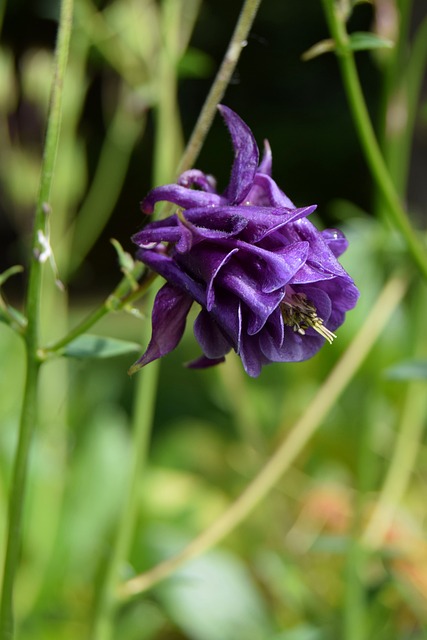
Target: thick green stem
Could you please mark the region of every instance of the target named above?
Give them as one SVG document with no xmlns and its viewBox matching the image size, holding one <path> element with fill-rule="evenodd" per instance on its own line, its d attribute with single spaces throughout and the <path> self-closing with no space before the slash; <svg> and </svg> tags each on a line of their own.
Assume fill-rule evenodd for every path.
<svg viewBox="0 0 427 640">
<path fill-rule="evenodd" d="M 27 369 L 22 411 L 19 432 L 19 438 L 15 458 L 9 500 L 8 521 L 2 595 L 0 613 L 0 640 L 11 640 L 14 636 L 13 593 L 15 576 L 19 561 L 21 542 L 23 505 L 24 505 L 29 452 L 33 430 L 36 418 L 38 369 L 39 365 L 28 349 L 27 354 Z"/>
<path fill-rule="evenodd" d="M 385 213 L 392 224 L 402 235 L 415 262 L 423 276 L 427 279 L 427 253 L 426 248 L 417 235 L 411 224 L 401 203 L 381 153 L 371 122 L 361 87 L 353 54 L 349 46 L 349 37 L 346 31 L 345 23 L 334 0 L 322 0 L 327 21 L 335 44 L 344 86 L 352 115 L 367 163 L 374 179 L 386 203 Z"/>
<path fill-rule="evenodd" d="M 72 23 L 73 0 L 62 0 L 58 37 L 56 48 L 56 60 L 41 174 L 39 194 L 36 207 L 28 288 L 26 302 L 28 322 L 26 336 L 27 367 L 26 380 L 18 441 L 14 464 L 9 500 L 8 524 L 0 615 L 0 640 L 10 640 L 14 634 L 13 591 L 15 577 L 18 565 L 21 540 L 22 519 L 26 490 L 26 480 L 31 439 L 36 419 L 37 407 L 37 392 L 39 365 L 38 351 L 39 341 L 39 318 L 43 263 L 41 256 L 46 247 L 43 243 L 46 239 L 46 217 L 50 211 L 49 201 L 59 135 L 61 119 L 63 83 L 68 55 Z"/>
</svg>

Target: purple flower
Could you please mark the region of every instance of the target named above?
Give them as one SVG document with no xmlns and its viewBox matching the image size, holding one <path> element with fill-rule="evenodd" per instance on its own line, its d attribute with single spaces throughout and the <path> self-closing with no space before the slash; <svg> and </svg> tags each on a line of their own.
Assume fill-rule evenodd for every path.
<svg viewBox="0 0 427 640">
<path fill-rule="evenodd" d="M 151 213 L 157 201 L 167 201 L 177 205 L 176 213 L 168 218 L 147 224 L 132 240 L 140 247 L 136 257 L 167 280 L 156 296 L 152 316 L 152 337 L 145 354 L 130 368 L 132 372 L 173 350 L 183 335 L 187 314 L 195 301 L 202 308 L 194 323 L 194 332 L 204 354 L 189 366 L 202 368 L 220 363 L 232 348 L 239 355 L 249 376 L 258 377 L 263 365 L 273 362 L 295 362 L 311 358 L 326 341 L 331 342 L 335 337 L 334 331 L 343 323 L 346 311 L 355 306 L 359 293 L 351 278 L 336 259 L 348 246 L 343 234 L 335 230 L 318 231 L 306 218 L 317 206 L 297 208 L 271 178 L 272 156 L 267 141 L 261 163 L 255 139 L 246 124 L 230 108 L 219 106 L 220 111 L 230 132 L 235 155 L 230 182 L 222 196 L 217 193 L 214 178 L 197 170 L 190 170 L 181 175 L 177 183 L 154 188 L 140 205 L 145 213 Z"/>
</svg>

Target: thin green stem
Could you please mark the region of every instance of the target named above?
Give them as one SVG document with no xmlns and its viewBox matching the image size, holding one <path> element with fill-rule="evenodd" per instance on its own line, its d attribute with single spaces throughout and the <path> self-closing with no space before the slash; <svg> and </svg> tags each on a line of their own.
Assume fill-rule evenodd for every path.
<svg viewBox="0 0 427 640">
<path fill-rule="evenodd" d="M 262 0 L 246 0 L 242 9 L 226 53 L 217 75 L 203 106 L 195 127 L 181 159 L 178 169 L 178 174 L 192 167 L 199 153 L 214 118 L 217 106 L 223 97 L 239 59 L 242 50 L 247 44 L 246 40 Z"/>
<path fill-rule="evenodd" d="M 122 280 L 114 291 L 100 306 L 95 309 L 65 336 L 56 342 L 44 348 L 39 350 L 39 355 L 42 359 L 46 358 L 49 354 L 57 353 L 75 339 L 89 330 L 100 320 L 111 311 L 119 311 L 125 308 L 145 294 L 153 282 L 158 276 L 153 272 L 146 272 L 145 276 L 136 290 L 132 289 L 132 282 L 126 277 Z M 145 268 L 141 263 L 138 262 L 132 274 L 137 278 L 139 273 Z"/>
<path fill-rule="evenodd" d="M 15 577 L 18 565 L 21 540 L 22 519 L 26 490 L 26 482 L 29 452 L 37 413 L 37 394 L 39 363 L 38 355 L 40 298 L 42 275 L 42 262 L 39 255 L 44 248 L 41 239 L 45 237 L 45 218 L 50 210 L 49 201 L 61 122 L 63 84 L 68 55 L 72 23 L 73 0 L 62 0 L 58 37 L 56 48 L 56 59 L 49 112 L 38 199 L 36 206 L 28 288 L 26 302 L 28 324 L 26 334 L 26 352 L 27 366 L 26 379 L 17 448 L 14 463 L 9 500 L 8 524 L 0 615 L 0 640 L 10 640 L 14 634 L 13 592 Z"/>
<path fill-rule="evenodd" d="M 145 591 L 169 576 L 185 563 L 197 557 L 215 545 L 238 526 L 264 498 L 294 461 L 325 418 L 357 371 L 399 304 L 407 288 L 407 280 L 395 276 L 386 284 L 370 314 L 348 348 L 329 375 L 302 416 L 288 433 L 284 441 L 255 478 L 233 504 L 206 530 L 202 533 L 177 555 L 159 564 L 149 571 L 126 582 L 120 587 L 119 595 L 125 599 Z"/>
<path fill-rule="evenodd" d="M 325 13 L 330 30 L 336 46 L 336 50 L 349 105 L 367 163 L 386 204 L 385 212 L 390 221 L 403 237 L 415 263 L 426 280 L 427 278 L 427 253 L 426 248 L 417 235 L 410 222 L 403 208 L 388 171 L 375 136 L 361 87 L 353 54 L 349 46 L 349 37 L 346 30 L 344 21 L 339 12 L 334 0 L 322 0 Z"/>
</svg>

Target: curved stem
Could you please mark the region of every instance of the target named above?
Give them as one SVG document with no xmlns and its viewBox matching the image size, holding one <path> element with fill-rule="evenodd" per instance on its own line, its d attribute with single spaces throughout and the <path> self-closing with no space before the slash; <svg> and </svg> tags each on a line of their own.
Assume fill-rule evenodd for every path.
<svg viewBox="0 0 427 640">
<path fill-rule="evenodd" d="M 386 204 L 385 213 L 393 225 L 400 231 L 415 262 L 423 276 L 427 279 L 427 253 L 426 248 L 414 231 L 401 203 L 381 153 L 371 122 L 361 87 L 353 54 L 349 46 L 349 37 L 346 31 L 344 22 L 338 11 L 334 0 L 322 0 L 324 10 L 331 33 L 336 45 L 336 50 L 349 105 L 367 163 Z"/>
<path fill-rule="evenodd" d="M 181 159 L 177 172 L 179 174 L 192 167 L 200 151 L 215 115 L 217 106 L 221 100 L 229 83 L 238 61 L 242 50 L 246 44 L 246 40 L 260 4 L 262 0 L 246 0 L 242 9 L 226 53 L 217 75 L 203 106 L 195 127 Z"/>
<path fill-rule="evenodd" d="M 403 278 L 395 276 L 386 284 L 368 318 L 348 348 L 321 387 L 304 414 L 291 430 L 282 444 L 255 478 L 235 502 L 206 530 L 195 539 L 180 553 L 156 566 L 151 570 L 128 581 L 120 587 L 119 594 L 122 598 L 127 598 L 143 592 L 170 575 L 186 562 L 200 555 L 220 541 L 240 524 L 270 491 L 293 462 L 324 419 L 367 355 L 405 293 L 407 284 Z"/>
<path fill-rule="evenodd" d="M 22 517 L 26 491 L 26 482 L 29 451 L 37 413 L 37 387 L 40 362 L 38 356 L 40 299 L 42 275 L 42 262 L 39 257 L 43 248 L 40 237 L 44 237 L 46 218 L 50 210 L 49 201 L 61 122 L 63 82 L 67 63 L 72 24 L 73 0 L 62 0 L 56 54 L 56 59 L 40 182 L 40 187 L 36 206 L 28 288 L 26 302 L 28 323 L 26 334 L 26 350 L 27 366 L 26 379 L 17 448 L 14 462 L 9 501 L 8 524 L 2 595 L 0 607 L 0 640 L 10 640 L 14 634 L 13 593 L 14 582 L 19 559 L 21 540 Z"/>
</svg>

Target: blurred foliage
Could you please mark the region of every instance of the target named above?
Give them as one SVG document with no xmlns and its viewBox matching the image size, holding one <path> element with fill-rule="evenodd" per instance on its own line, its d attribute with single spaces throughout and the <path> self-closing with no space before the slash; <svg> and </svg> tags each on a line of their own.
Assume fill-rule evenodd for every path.
<svg viewBox="0 0 427 640">
<path fill-rule="evenodd" d="M 255 512 L 216 549 L 189 563 L 147 593 L 117 607 L 116 640 L 391 640 L 422 640 L 427 626 L 427 561 L 426 524 L 427 452 L 421 432 L 425 424 L 425 360 L 427 356 L 425 286 L 414 281 L 406 298 L 349 387 L 297 461 Z M 120 278 L 120 266 L 103 233 L 113 212 L 123 245 L 132 226 L 116 206 L 126 184 L 135 195 L 156 176 L 173 174 L 183 144 L 177 90 L 210 77 L 216 64 L 213 55 L 199 48 L 200 30 L 191 38 L 200 3 L 144 0 L 113 0 L 99 7 L 89 0 L 78 0 L 65 90 L 63 120 L 49 231 L 60 279 L 71 284 L 71 296 L 55 287 L 55 275 L 48 268 L 44 285 L 42 329 L 46 342 L 58 339 L 96 306 L 99 292 Z M 401 242 L 375 214 L 381 208 L 368 182 L 351 133 L 347 137 L 318 132 L 318 147 L 333 147 L 326 167 L 331 181 L 320 198 L 329 203 L 328 218 L 345 231 L 351 245 L 342 262 L 361 289 L 361 302 L 348 318 L 332 348 L 327 345 L 313 360 L 295 365 L 272 365 L 256 380 L 244 379 L 238 360 L 231 357 L 218 369 L 196 373 L 181 366 L 197 352 L 190 327 L 180 347 L 162 362 L 149 460 L 140 477 L 138 523 L 128 563 L 120 569 L 127 579 L 175 553 L 217 518 L 254 476 L 305 408 L 368 314 L 392 268 L 405 267 L 407 258 Z M 22 558 L 16 591 L 19 640 L 67 640 L 88 637 L 91 613 L 123 503 L 131 446 L 131 427 L 136 381 L 125 375 L 141 336 L 141 320 L 135 312 L 105 316 L 96 326 L 97 337 L 67 346 L 74 359 L 46 362 L 41 378 L 39 422 L 31 458 Z M 0 49 L 0 168 L 1 204 L 5 217 L 0 226 L 15 241 L 0 260 L 3 267 L 25 261 L 33 207 L 37 192 L 44 125 L 51 78 L 52 46 L 15 47 L 9 35 Z M 23 391 L 23 348 L 20 338 L 4 323 L 0 323 L 0 527 L 5 530 L 7 496 Z M 384 492 L 384 482 L 397 447 L 413 447 L 414 455 L 385 531 L 378 534 L 374 547 L 360 544 Z M 320 117 L 341 130 L 345 109 L 340 96 L 328 114 L 328 102 L 319 96 L 320 113 L 308 85 L 304 94 L 306 136 L 292 171 L 299 173 L 297 195 L 311 201 L 313 185 L 303 192 L 311 170 L 300 165 Z M 262 135 L 267 110 L 281 111 L 285 87 L 265 94 L 265 78 L 241 74 L 241 91 L 234 91 L 236 105 L 262 89 L 263 112 L 253 128 Z M 222 141 L 213 140 L 201 157 L 208 171 L 224 164 L 222 151 L 228 141 L 222 129 Z M 363 191 L 363 201 L 350 202 L 339 187 L 343 156 L 346 170 L 355 163 L 351 189 Z M 165 148 L 156 151 L 157 167 L 143 161 L 143 177 L 131 167 L 134 156 L 158 144 Z M 20 292 L 13 279 L 2 284 L 9 299 L 20 308 Z M 419 427 L 409 441 L 398 441 L 404 420 Z M 94 268 L 86 257 L 101 236 L 104 247 Z M 208 24 L 216 5 L 202 4 L 199 24 Z M 382 72 L 393 53 L 386 51 L 375 61 L 375 74 Z M 278 22 L 273 51 L 291 25 Z M 425 107 L 417 111 L 416 130 L 425 133 Z M 54 3 L 44 2 L 37 7 L 53 21 Z M 265 3 L 264 25 L 274 16 L 275 3 Z M 268 125 L 274 154 L 277 119 Z M 298 84 L 303 85 L 306 66 L 298 60 Z M 94 130 L 89 129 L 87 114 L 95 103 Z M 100 347 L 108 359 L 85 359 Z M 299 55 L 314 43 L 305 33 Z M 194 94 L 182 96 L 183 106 L 197 101 Z M 278 61 L 268 52 L 262 54 L 276 70 Z M 293 126 L 292 103 L 284 133 Z M 291 140 L 280 154 L 294 155 Z M 25 20 L 24 7 L 9 10 Z M 378 11 L 395 2 L 376 2 Z M 275 178 L 284 173 L 279 161 Z M 284 64 L 284 82 L 291 72 Z"/>
</svg>

